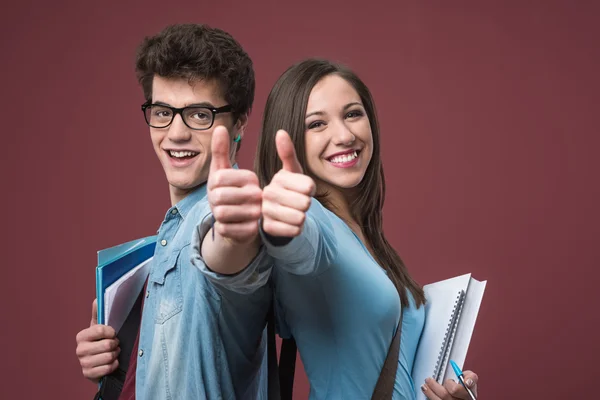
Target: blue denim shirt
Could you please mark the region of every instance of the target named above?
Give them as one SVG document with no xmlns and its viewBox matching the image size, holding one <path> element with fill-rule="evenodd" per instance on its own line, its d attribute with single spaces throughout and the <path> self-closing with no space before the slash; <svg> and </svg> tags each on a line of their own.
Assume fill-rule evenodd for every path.
<svg viewBox="0 0 600 400">
<path fill-rule="evenodd" d="M 262 249 L 250 265 L 236 275 L 228 277 L 230 284 L 225 287 L 219 284 L 218 276 L 206 267 L 200 253 L 201 240 L 210 227 L 207 222 L 211 213 L 204 184 L 168 210 L 158 232 L 156 250 L 152 260 L 142 317 L 136 375 L 136 400 L 162 399 L 266 399 L 266 343 L 265 324 L 272 293 L 268 280 L 270 265 L 264 261 L 267 253 Z"/>
</svg>

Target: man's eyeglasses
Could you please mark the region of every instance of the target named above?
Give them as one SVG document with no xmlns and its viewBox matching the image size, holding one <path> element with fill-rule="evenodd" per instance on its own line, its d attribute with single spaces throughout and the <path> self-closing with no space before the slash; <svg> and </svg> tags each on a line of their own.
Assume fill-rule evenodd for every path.
<svg viewBox="0 0 600 400">
<path fill-rule="evenodd" d="M 218 108 L 214 108 L 201 106 L 193 106 L 177 108 L 164 105 L 144 103 L 141 107 L 147 124 L 151 127 L 156 128 L 167 128 L 172 122 L 176 114 L 180 114 L 185 125 L 191 129 L 196 130 L 203 130 L 210 129 L 214 122 L 216 115 L 220 113 L 232 112 L 232 105 L 226 105 Z"/>
</svg>

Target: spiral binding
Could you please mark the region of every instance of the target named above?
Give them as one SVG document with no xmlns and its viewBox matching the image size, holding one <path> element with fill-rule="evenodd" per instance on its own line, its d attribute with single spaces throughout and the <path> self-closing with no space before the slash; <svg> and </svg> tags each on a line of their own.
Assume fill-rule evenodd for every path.
<svg viewBox="0 0 600 400">
<path fill-rule="evenodd" d="M 464 303 L 465 291 L 461 290 L 457 296 L 453 307 L 452 314 L 445 333 L 444 338 L 434 370 L 433 376 L 435 380 L 439 382 L 440 374 L 443 373 L 442 367 L 446 364 L 445 361 L 449 354 L 451 346 L 450 344 L 453 340 L 454 334 L 458 325 L 458 320 Z"/>
</svg>

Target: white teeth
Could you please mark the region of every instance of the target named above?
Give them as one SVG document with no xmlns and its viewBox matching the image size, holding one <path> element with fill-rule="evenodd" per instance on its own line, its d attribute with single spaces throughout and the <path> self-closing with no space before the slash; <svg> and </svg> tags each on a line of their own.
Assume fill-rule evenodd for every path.
<svg viewBox="0 0 600 400">
<path fill-rule="evenodd" d="M 357 151 L 353 151 L 355 152 L 345 155 L 337 156 L 330 159 L 330 162 L 335 163 L 344 163 L 349 162 L 353 160 L 357 157 Z"/>
<path fill-rule="evenodd" d="M 187 157 L 191 157 L 196 155 L 199 153 L 188 151 L 174 151 L 170 150 L 169 153 L 172 157 L 178 158 Z"/>
</svg>

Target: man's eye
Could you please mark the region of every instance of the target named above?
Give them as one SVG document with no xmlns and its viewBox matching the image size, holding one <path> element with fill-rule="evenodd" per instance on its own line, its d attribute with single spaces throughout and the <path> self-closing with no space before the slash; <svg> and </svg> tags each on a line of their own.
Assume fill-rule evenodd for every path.
<svg viewBox="0 0 600 400">
<path fill-rule="evenodd" d="M 195 119 L 201 120 L 205 120 L 209 118 L 209 115 L 205 113 L 201 112 L 199 112 L 194 114 L 191 116 Z"/>
</svg>

